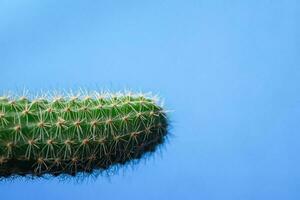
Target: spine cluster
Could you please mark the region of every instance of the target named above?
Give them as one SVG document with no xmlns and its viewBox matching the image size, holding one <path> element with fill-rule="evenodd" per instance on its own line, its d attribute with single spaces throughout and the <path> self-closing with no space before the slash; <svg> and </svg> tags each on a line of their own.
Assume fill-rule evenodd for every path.
<svg viewBox="0 0 300 200">
<path fill-rule="evenodd" d="M 151 98 L 141 95 L 121 94 L 115 95 L 111 95 L 95 94 L 97 95 L 77 96 L 65 98 L 63 97 L 27 99 L 26 97 L 14 98 L 0 97 L 0 176 L 21 175 L 37 175 L 50 174 L 54 175 L 65 174 L 75 175 L 78 172 L 91 172 L 96 169 L 105 169 L 114 164 L 123 163 L 132 159 L 138 158 L 145 152 L 153 150 L 157 144 L 161 143 L 167 131 L 167 120 L 164 110 Z"/>
</svg>

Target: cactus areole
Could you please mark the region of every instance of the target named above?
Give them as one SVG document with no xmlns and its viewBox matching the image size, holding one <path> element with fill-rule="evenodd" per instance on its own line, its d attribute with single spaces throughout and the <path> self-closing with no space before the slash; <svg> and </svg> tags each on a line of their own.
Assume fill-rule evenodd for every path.
<svg viewBox="0 0 300 200">
<path fill-rule="evenodd" d="M 98 169 L 106 169 L 115 164 L 122 164 L 133 159 L 141 157 L 145 152 L 154 150 L 155 147 L 162 142 L 167 132 L 167 121 L 165 112 L 156 102 L 153 98 L 142 95 L 134 95 L 125 93 L 119 94 L 96 93 L 95 95 L 77 96 L 68 97 L 58 96 L 51 98 L 38 98 L 30 99 L 25 96 L 13 98 L 7 97 L 0 97 L 0 177 L 7 177 L 13 175 L 35 175 L 40 176 L 44 174 L 49 174 L 56 175 L 65 174 L 76 175 L 77 172 L 91 172 Z"/>
</svg>

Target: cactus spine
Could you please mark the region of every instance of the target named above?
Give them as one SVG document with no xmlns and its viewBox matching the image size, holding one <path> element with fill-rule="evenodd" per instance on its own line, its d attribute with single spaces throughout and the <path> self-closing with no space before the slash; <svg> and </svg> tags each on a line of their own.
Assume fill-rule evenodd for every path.
<svg viewBox="0 0 300 200">
<path fill-rule="evenodd" d="M 94 95 L 65 97 L 43 98 L 36 98 L 32 100 L 25 97 L 13 98 L 1 97 L 0 102 L 0 176 L 5 177 L 13 175 L 37 175 L 50 174 L 54 175 L 67 174 L 74 175 L 78 172 L 91 172 L 96 169 L 105 169 L 114 164 L 123 163 L 132 159 L 138 158 L 145 152 L 153 150 L 157 144 L 162 142 L 167 131 L 167 120 L 164 110 L 151 98 L 143 95 L 119 94 L 114 95 L 105 93 L 97 94 Z"/>
</svg>

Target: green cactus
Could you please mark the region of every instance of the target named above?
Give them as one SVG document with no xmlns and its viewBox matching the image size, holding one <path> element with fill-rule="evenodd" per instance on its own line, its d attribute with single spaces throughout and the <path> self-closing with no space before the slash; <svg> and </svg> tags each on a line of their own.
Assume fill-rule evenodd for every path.
<svg viewBox="0 0 300 200">
<path fill-rule="evenodd" d="M 33 175 L 40 176 L 46 174 L 58 175 L 63 174 L 67 174 L 74 175 L 78 172 L 91 172 L 98 169 L 106 169 L 115 164 L 122 164 L 133 159 L 141 157 L 145 152 L 153 150 L 157 145 L 162 142 L 167 131 L 167 123 L 166 114 L 162 107 L 157 104 L 155 100 L 144 95 L 133 95 L 129 93 L 115 94 L 101 93 L 96 93 L 92 95 L 65 97 L 58 96 L 51 98 L 36 98 L 31 100 L 23 96 L 16 98 L 1 97 L 0 102 L 0 177 L 7 177 L 13 175 Z"/>
</svg>

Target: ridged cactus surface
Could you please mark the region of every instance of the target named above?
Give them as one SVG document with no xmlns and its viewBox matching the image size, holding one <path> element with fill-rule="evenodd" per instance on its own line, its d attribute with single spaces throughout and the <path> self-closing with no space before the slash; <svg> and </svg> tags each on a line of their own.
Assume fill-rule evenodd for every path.
<svg viewBox="0 0 300 200">
<path fill-rule="evenodd" d="M 13 98 L 1 97 L 0 102 L 0 176 L 4 177 L 14 175 L 37 175 L 50 174 L 54 175 L 67 174 L 74 175 L 78 172 L 91 172 L 96 169 L 105 169 L 114 164 L 123 163 L 132 159 L 138 158 L 145 152 L 153 150 L 157 144 L 162 142 L 167 130 L 167 120 L 164 110 L 153 99 L 143 95 L 119 94 L 113 95 L 104 93 L 98 94 L 93 95 L 67 97 L 59 96 L 51 98 L 39 98 L 31 99 L 24 97 Z"/>
</svg>

